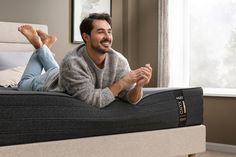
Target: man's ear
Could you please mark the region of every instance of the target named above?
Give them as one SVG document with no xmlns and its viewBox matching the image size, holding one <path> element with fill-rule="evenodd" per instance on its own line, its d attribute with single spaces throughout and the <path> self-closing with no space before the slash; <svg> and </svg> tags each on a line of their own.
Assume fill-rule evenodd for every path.
<svg viewBox="0 0 236 157">
<path fill-rule="evenodd" d="M 89 38 L 89 35 L 85 33 L 82 33 L 82 38 L 87 42 Z"/>
</svg>

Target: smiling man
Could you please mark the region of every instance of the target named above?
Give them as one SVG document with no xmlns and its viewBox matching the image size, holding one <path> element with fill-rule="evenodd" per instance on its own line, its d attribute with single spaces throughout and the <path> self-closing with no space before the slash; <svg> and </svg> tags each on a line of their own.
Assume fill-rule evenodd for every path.
<svg viewBox="0 0 236 157">
<path fill-rule="evenodd" d="M 95 13 L 91 14 L 83 20 L 80 26 L 80 32 L 85 44 L 81 45 L 66 56 L 61 63 L 59 75 L 59 86 L 65 90 L 65 92 L 76 98 L 80 99 L 91 105 L 101 108 L 106 106 L 116 99 L 114 97 L 118 97 L 131 103 L 131 104 L 135 104 L 142 98 L 143 92 L 142 87 L 150 82 L 152 72 L 152 67 L 148 64 L 135 70 L 131 71 L 130 67 L 126 58 L 116 51 L 111 48 L 113 40 L 111 22 L 111 18 L 108 14 L 102 13 L 103 14 Z"/>
<path fill-rule="evenodd" d="M 116 51 L 111 48 L 113 39 L 111 24 L 111 19 L 109 15 L 104 13 L 100 14 L 94 13 L 83 20 L 80 26 L 81 34 L 85 44 L 81 45 L 70 53 L 65 56 L 60 66 L 57 63 L 50 49 L 56 41 L 57 38 L 42 31 L 34 28 L 30 25 L 21 25 L 18 29 L 28 40 L 35 48 L 35 50 L 30 59 L 19 83 L 18 84 L 18 89 L 28 91 L 41 91 L 64 92 L 68 93 L 68 94 L 85 102 L 90 105 L 102 108 L 108 105 L 118 97 L 131 103 L 132 104 L 137 104 L 142 97 L 143 93 L 142 87 L 150 82 L 152 71 L 152 67 L 148 64 L 135 70 L 131 71 L 130 67 L 126 58 Z M 45 73 L 41 73 L 44 68 Z"/>
</svg>

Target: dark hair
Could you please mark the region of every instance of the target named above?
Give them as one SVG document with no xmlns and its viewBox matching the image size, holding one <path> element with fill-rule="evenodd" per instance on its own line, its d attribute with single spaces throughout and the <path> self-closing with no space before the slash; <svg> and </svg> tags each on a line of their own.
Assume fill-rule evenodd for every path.
<svg viewBox="0 0 236 157">
<path fill-rule="evenodd" d="M 90 35 L 93 28 L 93 21 L 96 20 L 105 20 L 110 24 L 108 25 L 112 26 L 112 21 L 110 15 L 106 13 L 90 13 L 88 17 L 84 18 L 80 25 L 80 29 L 81 37 L 83 33 L 85 33 L 89 35 Z"/>
</svg>

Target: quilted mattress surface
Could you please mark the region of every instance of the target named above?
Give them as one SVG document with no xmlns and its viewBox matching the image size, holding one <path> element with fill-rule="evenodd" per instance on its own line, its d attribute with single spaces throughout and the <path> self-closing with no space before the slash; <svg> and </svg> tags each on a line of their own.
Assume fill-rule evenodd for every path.
<svg viewBox="0 0 236 157">
<path fill-rule="evenodd" d="M 160 89 L 156 88 L 144 90 L 146 96 L 136 105 L 132 105 L 126 102 L 117 99 L 107 107 L 100 109 L 88 105 L 81 101 L 63 93 L 41 92 L 35 92 L 17 91 L 16 89 L 4 88 L 0 88 L 0 146 L 38 142 L 57 140 L 78 138 L 105 135 L 144 131 L 198 125 L 203 123 L 203 95 L 202 88 L 196 87 L 197 88 L 173 89 Z"/>
</svg>

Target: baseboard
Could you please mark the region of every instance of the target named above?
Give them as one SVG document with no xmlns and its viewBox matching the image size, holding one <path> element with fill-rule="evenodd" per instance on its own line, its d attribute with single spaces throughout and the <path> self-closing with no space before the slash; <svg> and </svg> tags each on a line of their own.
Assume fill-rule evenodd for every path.
<svg viewBox="0 0 236 157">
<path fill-rule="evenodd" d="M 206 145 L 206 149 L 209 150 L 217 151 L 221 152 L 232 153 L 236 154 L 236 145 L 231 145 L 225 144 L 215 143 L 207 142 Z"/>
</svg>

